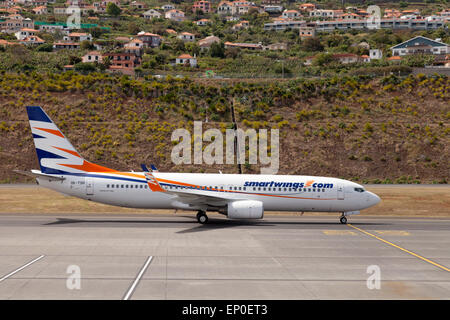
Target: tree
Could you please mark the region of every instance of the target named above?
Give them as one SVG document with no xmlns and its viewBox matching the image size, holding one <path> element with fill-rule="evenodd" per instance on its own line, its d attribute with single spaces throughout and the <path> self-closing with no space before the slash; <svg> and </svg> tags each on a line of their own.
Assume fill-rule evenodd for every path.
<svg viewBox="0 0 450 320">
<path fill-rule="evenodd" d="M 313 37 L 315 38 L 309 38 L 304 41 L 302 45 L 305 51 L 323 51 L 324 49 L 324 47 L 321 42 L 319 38 Z"/>
<path fill-rule="evenodd" d="M 195 43 L 193 42 L 189 42 L 185 44 L 185 49 L 191 54 L 193 54 L 198 55 L 200 52 L 200 47 Z"/>
<path fill-rule="evenodd" d="M 319 66 L 323 66 L 328 64 L 332 62 L 333 60 L 332 55 L 327 53 L 320 53 L 314 58 L 313 63 L 314 65 Z"/>
<path fill-rule="evenodd" d="M 106 10 L 107 14 L 113 16 L 117 17 L 121 13 L 121 9 L 114 3 L 113 2 L 109 2 L 107 5 Z"/>
<path fill-rule="evenodd" d="M 46 43 L 42 44 L 37 47 L 36 46 L 36 51 L 43 52 L 52 52 L 53 50 L 53 45 L 49 43 Z"/>
<path fill-rule="evenodd" d="M 128 26 L 128 33 L 134 35 L 141 31 L 139 27 L 133 22 L 131 22 Z"/>
<path fill-rule="evenodd" d="M 80 43 L 80 48 L 84 50 L 90 50 L 94 49 L 94 47 L 93 45 L 90 41 L 86 40 L 85 40 Z"/>
<path fill-rule="evenodd" d="M 225 56 L 225 47 L 223 42 L 214 42 L 213 44 L 212 42 L 210 49 L 210 53 L 211 57 L 215 57 L 224 58 Z"/>
<path fill-rule="evenodd" d="M 79 72 L 83 73 L 87 73 L 91 72 L 96 71 L 96 65 L 93 63 L 81 63 L 83 62 L 75 64 L 74 69 Z"/>
</svg>

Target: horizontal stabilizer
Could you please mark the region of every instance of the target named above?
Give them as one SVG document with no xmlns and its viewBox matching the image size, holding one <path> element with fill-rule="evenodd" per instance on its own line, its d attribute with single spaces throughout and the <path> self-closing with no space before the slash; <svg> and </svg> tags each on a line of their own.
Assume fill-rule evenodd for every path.
<svg viewBox="0 0 450 320">
<path fill-rule="evenodd" d="M 57 176 L 46 174 L 39 172 L 24 171 L 20 170 L 12 170 L 16 173 L 34 178 L 45 178 L 49 180 L 50 181 L 61 181 L 65 180 L 65 178 L 60 176 Z"/>
</svg>

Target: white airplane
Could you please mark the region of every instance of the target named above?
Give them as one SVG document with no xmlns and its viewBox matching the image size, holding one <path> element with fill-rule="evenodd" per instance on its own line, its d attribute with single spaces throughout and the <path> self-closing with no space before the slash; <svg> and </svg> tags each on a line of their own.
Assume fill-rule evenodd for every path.
<svg viewBox="0 0 450 320">
<path fill-rule="evenodd" d="M 228 174 L 174 173 L 158 172 L 152 164 L 152 172 L 142 165 L 144 172 L 123 172 L 101 166 L 87 161 L 80 155 L 40 106 L 28 106 L 27 110 L 31 129 L 41 170 L 33 170 L 21 173 L 34 177 L 39 185 L 75 197 L 111 205 L 134 208 L 159 209 L 180 209 L 197 211 L 197 221 L 203 225 L 208 222 L 207 211 L 216 211 L 232 219 L 263 219 L 264 211 L 341 212 L 340 223 L 347 224 L 347 215 L 358 214 L 360 210 L 379 204 L 380 198 L 375 194 L 365 190 L 363 186 L 350 181 L 335 178 L 308 176 Z"/>
</svg>

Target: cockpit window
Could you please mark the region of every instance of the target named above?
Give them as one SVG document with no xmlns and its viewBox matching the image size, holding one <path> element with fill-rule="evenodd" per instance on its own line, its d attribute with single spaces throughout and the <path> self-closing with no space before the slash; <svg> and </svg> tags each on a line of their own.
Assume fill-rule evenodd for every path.
<svg viewBox="0 0 450 320">
<path fill-rule="evenodd" d="M 354 188 L 354 191 L 359 192 L 361 193 L 365 191 L 363 188 Z"/>
</svg>

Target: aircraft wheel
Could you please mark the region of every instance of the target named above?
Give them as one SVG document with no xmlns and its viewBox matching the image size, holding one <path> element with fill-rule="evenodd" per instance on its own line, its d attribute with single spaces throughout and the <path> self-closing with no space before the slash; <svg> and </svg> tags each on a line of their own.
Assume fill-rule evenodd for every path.
<svg viewBox="0 0 450 320">
<path fill-rule="evenodd" d="M 347 222 L 347 218 L 345 216 L 341 216 L 340 219 L 341 224 L 346 224 Z"/>
<path fill-rule="evenodd" d="M 201 211 L 200 210 L 197 214 L 197 219 L 200 224 L 206 224 L 208 222 L 208 218 L 205 212 Z"/>
</svg>

